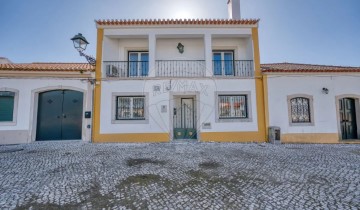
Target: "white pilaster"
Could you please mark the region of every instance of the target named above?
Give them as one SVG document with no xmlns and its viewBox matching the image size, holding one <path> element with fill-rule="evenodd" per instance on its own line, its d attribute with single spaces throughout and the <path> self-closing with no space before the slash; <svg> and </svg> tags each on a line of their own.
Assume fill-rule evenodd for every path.
<svg viewBox="0 0 360 210">
<path fill-rule="evenodd" d="M 206 76 L 209 77 L 213 76 L 212 63 L 212 39 L 211 34 L 205 34 L 204 37 L 204 42 L 205 58 L 206 72 Z"/>
<path fill-rule="evenodd" d="M 149 77 L 155 77 L 156 65 L 155 60 L 156 62 L 156 35 L 152 33 L 148 35 L 149 54 Z"/>
</svg>

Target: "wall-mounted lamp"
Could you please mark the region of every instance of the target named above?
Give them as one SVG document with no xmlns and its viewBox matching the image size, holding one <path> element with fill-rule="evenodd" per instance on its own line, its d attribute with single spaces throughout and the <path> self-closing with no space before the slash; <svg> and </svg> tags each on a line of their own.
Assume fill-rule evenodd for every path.
<svg viewBox="0 0 360 210">
<path fill-rule="evenodd" d="M 322 88 L 322 93 L 324 94 L 328 94 L 329 93 L 329 89 L 325 87 Z"/>
<path fill-rule="evenodd" d="M 183 46 L 180 42 L 179 44 L 178 42 L 177 49 L 180 51 L 178 52 L 182 54 L 184 51 L 184 44 Z"/>
</svg>

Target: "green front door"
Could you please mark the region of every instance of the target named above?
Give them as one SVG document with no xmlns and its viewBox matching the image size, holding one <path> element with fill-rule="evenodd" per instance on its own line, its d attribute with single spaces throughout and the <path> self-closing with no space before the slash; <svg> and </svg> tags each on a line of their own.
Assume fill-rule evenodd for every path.
<svg viewBox="0 0 360 210">
<path fill-rule="evenodd" d="M 196 126 L 196 122 L 194 100 L 193 98 L 182 98 L 180 99 L 180 103 L 174 110 L 173 116 L 174 130 L 174 138 L 177 139 L 196 139 L 197 137 Z"/>
<path fill-rule="evenodd" d="M 342 135 L 342 139 L 357 139 L 357 130 L 356 117 L 355 104 L 355 100 L 351 98 L 344 98 L 339 100 L 339 104 L 340 110 L 339 109 L 340 115 L 340 123 Z"/>
<path fill-rule="evenodd" d="M 36 140 L 40 141 L 47 140 L 74 140 L 81 139 L 82 133 L 82 123 L 83 101 L 83 93 L 78 91 L 68 90 L 57 90 L 53 91 L 44 92 L 39 94 L 38 108 L 37 125 L 37 129 Z"/>
</svg>

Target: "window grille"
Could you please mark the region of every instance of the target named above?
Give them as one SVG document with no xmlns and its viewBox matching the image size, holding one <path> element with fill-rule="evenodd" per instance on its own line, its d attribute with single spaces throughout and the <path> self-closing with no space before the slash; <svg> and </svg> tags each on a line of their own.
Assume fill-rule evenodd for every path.
<svg viewBox="0 0 360 210">
<path fill-rule="evenodd" d="M 219 112 L 219 118 L 221 119 L 242 118 L 248 118 L 247 101 L 247 96 L 245 95 L 220 95 L 219 98 L 218 102 Z"/>
<path fill-rule="evenodd" d="M 292 123 L 309 123 L 311 122 L 310 107 L 310 101 L 308 98 L 300 97 L 296 97 L 298 98 L 293 98 L 290 100 L 291 108 L 291 115 Z"/>
<path fill-rule="evenodd" d="M 144 120 L 145 118 L 145 97 L 143 96 L 139 96 L 127 97 L 119 96 L 117 97 L 116 118 L 118 120 Z"/>
</svg>

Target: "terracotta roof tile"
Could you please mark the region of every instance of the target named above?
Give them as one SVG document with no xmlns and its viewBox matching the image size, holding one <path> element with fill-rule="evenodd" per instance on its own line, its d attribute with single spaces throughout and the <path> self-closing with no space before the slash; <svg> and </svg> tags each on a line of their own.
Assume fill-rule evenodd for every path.
<svg viewBox="0 0 360 210">
<path fill-rule="evenodd" d="M 238 20 L 232 19 L 146 19 L 126 20 L 108 19 L 106 20 L 95 20 L 96 24 L 100 26 L 122 26 L 145 25 L 153 25 L 151 26 L 158 25 L 253 25 L 258 23 L 260 19 L 242 19 Z"/>
<path fill-rule="evenodd" d="M 6 71 L 4 70 L 11 71 L 62 71 L 66 72 L 87 71 L 95 71 L 94 67 L 89 64 L 85 63 L 8 63 L 6 64 L 0 64 L 0 71 Z"/>
<path fill-rule="evenodd" d="M 261 66 L 262 72 L 267 73 L 277 72 L 288 73 L 328 73 L 347 72 L 360 72 L 360 67 L 337 66 L 325 65 L 302 64 L 292 63 L 273 63 L 271 64 L 261 64 Z"/>
</svg>

